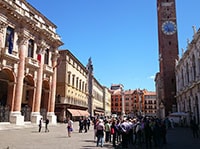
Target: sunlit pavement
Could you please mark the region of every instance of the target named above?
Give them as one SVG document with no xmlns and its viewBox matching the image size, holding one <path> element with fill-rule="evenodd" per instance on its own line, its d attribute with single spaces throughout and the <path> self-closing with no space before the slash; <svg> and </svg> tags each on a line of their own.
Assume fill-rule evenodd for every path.
<svg viewBox="0 0 200 149">
<path fill-rule="evenodd" d="M 13 149 L 92 149 L 96 148 L 97 149 L 102 147 L 96 147 L 96 143 L 94 142 L 94 138 L 93 134 L 94 134 L 92 125 L 90 128 L 92 128 L 86 133 L 78 133 L 78 122 L 74 122 L 74 131 L 70 137 L 67 136 L 66 125 L 67 124 L 59 124 L 52 126 L 50 124 L 49 128 L 50 132 L 45 132 L 44 126 L 43 125 L 42 132 L 38 133 L 38 126 L 36 125 L 17 126 L 13 125 L 0 125 L 0 149 L 8 149 L 6 148 Z M 112 148 L 112 145 L 109 143 L 105 143 L 104 147 L 102 148 Z"/>
<path fill-rule="evenodd" d="M 93 130 L 92 125 L 90 130 L 86 133 L 78 133 L 78 124 L 76 121 L 74 124 L 74 131 L 71 137 L 67 137 L 66 124 L 60 124 L 49 126 L 50 132 L 46 133 L 45 134 L 44 125 L 41 133 L 38 132 L 38 125 L 27 125 L 23 126 L 9 125 L 0 125 L 0 149 L 56 149 L 98 149 L 102 147 L 96 147 L 96 143 L 94 141 Z M 200 138 L 193 138 L 191 130 L 188 128 L 175 128 L 173 129 L 168 129 L 167 138 L 167 144 L 161 147 L 163 149 L 200 149 Z M 113 148 L 110 143 L 105 143 L 103 148 Z M 143 143 L 143 147 L 134 146 L 130 147 L 131 149 L 138 148 L 145 148 L 145 146 Z M 152 147 L 153 149 L 156 147 Z"/>
</svg>

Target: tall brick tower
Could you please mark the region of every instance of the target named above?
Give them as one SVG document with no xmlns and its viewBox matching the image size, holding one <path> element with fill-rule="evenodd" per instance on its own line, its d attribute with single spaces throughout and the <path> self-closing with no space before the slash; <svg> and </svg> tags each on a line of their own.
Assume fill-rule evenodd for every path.
<svg viewBox="0 0 200 149">
<path fill-rule="evenodd" d="M 160 87 L 159 91 L 161 92 L 161 97 L 160 101 L 163 103 L 165 110 L 165 115 L 167 115 L 171 112 L 175 111 L 176 109 L 176 101 L 175 97 L 176 93 L 176 88 L 175 67 L 175 62 L 177 58 L 178 60 L 178 41 L 177 30 L 176 11 L 176 7 L 175 0 L 157 0 L 157 5 L 158 25 L 158 30 L 159 50 L 159 59 L 160 83 Z"/>
</svg>

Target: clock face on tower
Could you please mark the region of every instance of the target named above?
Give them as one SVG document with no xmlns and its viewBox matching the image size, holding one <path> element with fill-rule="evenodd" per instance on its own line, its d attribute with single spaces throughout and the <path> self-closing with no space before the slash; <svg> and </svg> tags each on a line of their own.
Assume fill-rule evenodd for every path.
<svg viewBox="0 0 200 149">
<path fill-rule="evenodd" d="M 176 29 L 176 24 L 172 21 L 165 21 L 162 25 L 162 29 L 163 33 L 167 35 L 171 35 L 175 33 L 177 28 Z"/>
</svg>

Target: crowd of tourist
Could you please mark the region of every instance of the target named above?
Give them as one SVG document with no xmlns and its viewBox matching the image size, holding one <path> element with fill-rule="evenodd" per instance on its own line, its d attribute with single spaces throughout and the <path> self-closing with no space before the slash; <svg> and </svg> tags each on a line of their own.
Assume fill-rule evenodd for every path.
<svg viewBox="0 0 200 149">
<path fill-rule="evenodd" d="M 144 144 L 145 144 L 146 148 L 159 147 L 166 143 L 166 136 L 167 128 L 171 122 L 167 119 L 163 120 L 153 117 L 145 117 L 127 118 L 122 120 L 119 118 L 113 118 L 109 119 L 105 118 L 103 119 L 99 119 L 98 117 L 93 119 L 94 131 L 94 138 L 96 142 L 96 146 L 100 146 L 103 147 L 104 143 L 104 142 L 108 142 L 112 143 L 113 147 L 114 147 L 119 144 L 121 144 L 122 148 L 128 148 L 128 146 L 140 146 Z"/>
<path fill-rule="evenodd" d="M 80 117 L 79 122 L 79 133 L 85 133 L 89 130 L 91 125 L 93 126 L 94 136 L 94 143 L 95 141 L 97 148 L 98 146 L 103 147 L 105 142 L 106 143 L 110 143 L 115 148 L 116 146 L 120 146 L 124 149 L 127 149 L 131 147 L 140 147 L 148 149 L 155 148 L 162 148 L 163 145 L 167 143 L 166 136 L 168 127 L 174 128 L 174 124 L 173 120 L 172 120 L 167 117 L 165 119 L 161 119 L 154 117 L 140 117 L 142 116 L 132 118 L 128 117 L 124 119 L 119 118 L 121 117 L 112 118 L 104 117 L 100 117 L 96 116 L 98 117 Z M 199 137 L 199 132 L 198 125 L 194 122 L 196 121 L 192 119 L 190 125 L 193 135 L 194 139 Z M 68 130 L 68 136 L 71 137 L 71 133 L 73 130 L 73 121 L 71 121 L 69 117 L 68 120 L 67 126 Z"/>
</svg>

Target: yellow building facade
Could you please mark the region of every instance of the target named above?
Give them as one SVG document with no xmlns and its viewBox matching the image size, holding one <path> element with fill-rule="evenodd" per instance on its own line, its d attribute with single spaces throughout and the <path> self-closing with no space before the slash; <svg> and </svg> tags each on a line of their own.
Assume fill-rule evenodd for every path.
<svg viewBox="0 0 200 149">
<path fill-rule="evenodd" d="M 104 116 L 105 114 L 108 115 L 111 113 L 111 94 L 108 88 L 104 87 L 96 80 L 91 71 L 91 75 L 88 71 L 89 67 L 93 67 L 91 63 L 91 59 L 89 59 L 89 65 L 85 66 L 68 50 L 59 50 L 60 59 L 60 63 L 57 69 L 57 80 L 56 103 L 56 112 L 55 112 L 60 122 L 66 121 L 67 117 L 70 117 L 75 120 L 79 119 L 80 117 L 84 117 L 100 115 Z"/>
<path fill-rule="evenodd" d="M 63 122 L 66 118 L 71 116 L 76 117 L 85 116 L 89 116 L 89 113 L 87 112 L 88 106 L 88 98 L 87 93 L 88 95 L 87 86 L 87 71 L 85 66 L 83 66 L 81 62 L 68 50 L 61 50 L 59 51 L 60 57 L 60 63 L 58 67 L 57 76 L 57 89 L 56 93 L 57 97 L 56 104 L 56 113 L 58 116 L 58 120 Z"/>
</svg>

